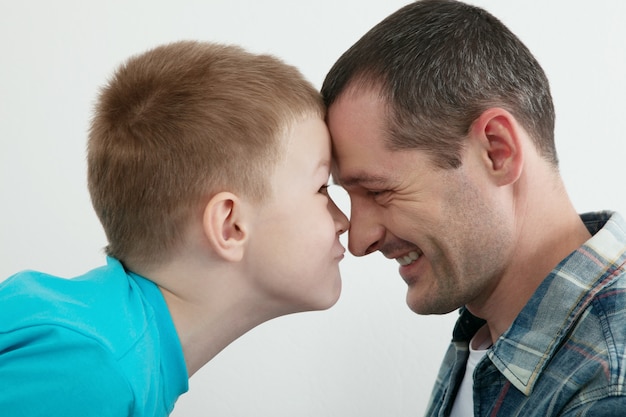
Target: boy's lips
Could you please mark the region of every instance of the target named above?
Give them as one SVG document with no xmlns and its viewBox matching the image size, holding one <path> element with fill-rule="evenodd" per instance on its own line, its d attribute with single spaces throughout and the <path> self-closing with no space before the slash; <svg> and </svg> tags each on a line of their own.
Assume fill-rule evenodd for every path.
<svg viewBox="0 0 626 417">
<path fill-rule="evenodd" d="M 346 249 L 342 246 L 344 245 L 339 244 L 339 248 L 335 257 L 336 259 L 341 260 L 345 257 L 345 253 Z"/>
</svg>

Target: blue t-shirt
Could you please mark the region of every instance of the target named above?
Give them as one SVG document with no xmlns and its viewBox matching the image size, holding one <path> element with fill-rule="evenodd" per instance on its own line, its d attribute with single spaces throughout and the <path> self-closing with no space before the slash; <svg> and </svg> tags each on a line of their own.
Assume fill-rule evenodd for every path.
<svg viewBox="0 0 626 417">
<path fill-rule="evenodd" d="M 163 296 L 157 286 L 147 279 L 126 271 L 119 261 L 109 257 L 106 265 L 73 279 L 64 279 L 33 271 L 20 272 L 0 284 L 0 414 L 13 417 L 24 416 L 101 416 L 165 416 L 170 413 L 177 398 L 188 389 L 188 376 L 180 342 Z"/>
</svg>

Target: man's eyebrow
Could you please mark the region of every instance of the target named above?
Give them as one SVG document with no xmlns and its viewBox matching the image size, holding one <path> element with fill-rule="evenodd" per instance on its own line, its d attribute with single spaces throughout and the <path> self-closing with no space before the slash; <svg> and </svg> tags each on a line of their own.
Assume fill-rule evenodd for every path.
<svg viewBox="0 0 626 417">
<path fill-rule="evenodd" d="M 333 182 L 336 184 L 346 188 L 358 186 L 363 187 L 369 187 L 380 186 L 384 185 L 388 183 L 388 179 L 383 177 L 374 175 L 366 174 L 356 174 L 338 178 L 333 175 Z"/>
</svg>

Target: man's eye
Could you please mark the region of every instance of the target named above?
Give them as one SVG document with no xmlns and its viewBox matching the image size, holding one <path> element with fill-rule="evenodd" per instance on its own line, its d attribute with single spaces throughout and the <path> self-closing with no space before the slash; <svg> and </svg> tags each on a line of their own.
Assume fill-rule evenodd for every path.
<svg viewBox="0 0 626 417">
<path fill-rule="evenodd" d="M 391 194 L 389 190 L 367 190 L 366 194 L 370 198 L 376 203 L 379 204 L 386 204 L 389 200 Z"/>
<path fill-rule="evenodd" d="M 327 196 L 329 195 L 328 192 L 328 190 L 329 184 L 324 184 L 326 185 L 321 186 L 318 192 Z"/>
</svg>

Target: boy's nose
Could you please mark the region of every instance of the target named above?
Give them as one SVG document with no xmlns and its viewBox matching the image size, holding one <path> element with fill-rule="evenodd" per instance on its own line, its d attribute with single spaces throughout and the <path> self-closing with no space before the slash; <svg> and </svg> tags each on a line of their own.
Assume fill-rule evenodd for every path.
<svg viewBox="0 0 626 417">
<path fill-rule="evenodd" d="M 347 217 L 338 207 L 333 200 L 329 197 L 329 210 L 330 210 L 335 223 L 335 227 L 338 235 L 345 233 L 349 229 L 350 225 L 349 221 Z"/>
</svg>

